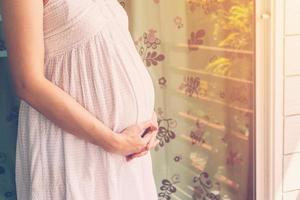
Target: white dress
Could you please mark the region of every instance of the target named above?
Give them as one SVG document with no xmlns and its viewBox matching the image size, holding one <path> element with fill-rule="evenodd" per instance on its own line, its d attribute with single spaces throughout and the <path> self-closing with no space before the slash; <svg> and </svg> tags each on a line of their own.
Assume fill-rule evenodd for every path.
<svg viewBox="0 0 300 200">
<path fill-rule="evenodd" d="M 155 95 L 152 79 L 136 49 L 128 28 L 128 16 L 122 6 L 115 0 L 49 0 L 44 7 L 44 33 L 45 55 L 44 67 L 46 78 L 61 88 L 75 99 L 91 113 L 114 131 L 119 132 L 130 125 L 151 119 L 154 109 Z M 22 99 L 20 105 L 16 157 L 16 187 L 18 200 L 157 200 L 157 191 L 155 185 L 150 152 L 146 155 L 127 162 L 124 156 L 107 152 L 102 148 L 77 137 L 61 129 Z M 40 97 L 40 102 L 45 97 Z"/>
</svg>

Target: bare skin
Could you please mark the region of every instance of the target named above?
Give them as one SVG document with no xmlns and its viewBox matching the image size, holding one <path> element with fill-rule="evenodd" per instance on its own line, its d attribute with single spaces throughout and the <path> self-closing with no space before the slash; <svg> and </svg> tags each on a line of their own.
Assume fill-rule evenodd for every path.
<svg viewBox="0 0 300 200">
<path fill-rule="evenodd" d="M 20 99 L 22 99 L 54 123 L 69 133 L 86 140 L 96 145 L 103 147 L 106 151 L 115 153 L 126 156 L 132 153 L 132 157 L 136 157 L 144 155 L 148 150 L 156 145 L 157 121 L 153 118 L 138 124 L 134 124 L 123 130 L 122 134 L 114 132 L 88 111 L 72 97 L 70 95 L 44 77 L 44 50 L 43 27 L 43 6 L 50 0 L 29 0 L 25 1 L 15 0 L 1 0 L 1 10 L 6 44 L 12 79 L 14 84 L 16 93 Z M 153 131 L 142 138 L 140 136 L 147 127 L 152 127 Z"/>
<path fill-rule="evenodd" d="M 142 156 L 147 154 L 149 150 L 155 147 L 159 142 L 156 138 L 158 131 L 158 125 L 156 112 L 154 112 L 152 118 L 155 123 L 155 127 L 157 128 L 151 130 L 146 136 L 149 136 L 151 133 L 151 138 L 147 145 L 142 151 L 126 156 L 127 161 L 129 161 L 133 159 L 134 158 Z"/>
<path fill-rule="evenodd" d="M 43 0 L 43 5 L 45 6 L 48 2 L 50 0 Z"/>
</svg>

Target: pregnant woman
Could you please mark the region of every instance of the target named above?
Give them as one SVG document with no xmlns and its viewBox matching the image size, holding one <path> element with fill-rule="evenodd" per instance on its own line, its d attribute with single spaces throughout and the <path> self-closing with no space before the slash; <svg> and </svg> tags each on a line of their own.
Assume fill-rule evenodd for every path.
<svg viewBox="0 0 300 200">
<path fill-rule="evenodd" d="M 157 193 L 154 181 L 150 151 L 158 142 L 156 138 L 158 127 L 156 115 L 154 111 L 154 89 L 152 80 L 135 47 L 128 28 L 128 17 L 122 6 L 115 0 L 49 0 L 45 1 L 39 0 L 3 0 L 1 7 L 5 37 L 13 82 L 20 100 L 19 120 L 16 155 L 16 183 L 18 200 L 157 200 Z"/>
</svg>

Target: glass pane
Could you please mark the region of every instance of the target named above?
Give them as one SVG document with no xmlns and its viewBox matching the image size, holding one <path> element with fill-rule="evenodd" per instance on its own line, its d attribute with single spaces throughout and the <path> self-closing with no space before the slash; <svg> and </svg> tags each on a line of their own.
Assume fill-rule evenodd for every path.
<svg viewBox="0 0 300 200">
<path fill-rule="evenodd" d="M 254 2 L 250 0 L 129 0 L 119 0 L 128 13 L 130 30 L 138 51 L 152 77 L 156 91 L 156 102 L 155 109 L 157 113 L 160 127 L 158 137 L 160 144 L 151 152 L 158 193 L 158 199 L 201 199 L 244 200 L 254 198 L 254 150 L 255 104 L 254 100 L 255 72 L 255 51 Z"/>
</svg>

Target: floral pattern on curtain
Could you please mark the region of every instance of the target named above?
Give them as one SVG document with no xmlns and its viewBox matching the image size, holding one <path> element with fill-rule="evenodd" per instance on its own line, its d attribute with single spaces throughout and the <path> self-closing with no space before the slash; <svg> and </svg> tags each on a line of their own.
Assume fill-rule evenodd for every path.
<svg viewBox="0 0 300 200">
<path fill-rule="evenodd" d="M 159 132 L 157 137 L 160 141 L 159 145 L 150 152 L 153 158 L 153 166 L 158 192 L 158 200 L 180 199 L 185 200 L 240 200 L 253 199 L 254 193 L 254 127 L 255 117 L 254 113 L 255 57 L 255 41 L 253 16 L 254 12 L 254 0 L 118 0 L 127 12 L 129 19 L 129 28 L 138 51 L 152 77 L 156 92 L 156 102 L 155 109 L 158 115 Z"/>
</svg>

